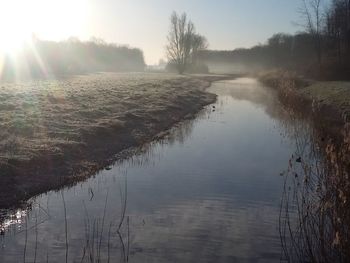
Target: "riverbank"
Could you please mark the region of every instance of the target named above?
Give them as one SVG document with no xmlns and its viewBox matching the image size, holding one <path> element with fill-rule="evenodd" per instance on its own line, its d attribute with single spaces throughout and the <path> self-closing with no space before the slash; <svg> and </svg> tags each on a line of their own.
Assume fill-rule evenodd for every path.
<svg viewBox="0 0 350 263">
<path fill-rule="evenodd" d="M 336 126 L 341 127 L 350 121 L 350 82 L 336 81 L 316 81 L 305 79 L 293 73 L 284 71 L 275 71 L 273 72 L 264 73 L 259 75 L 259 80 L 266 85 L 276 89 L 282 101 L 288 104 L 298 108 L 313 115 L 313 118 L 324 122 L 326 126 L 336 125 Z"/>
<path fill-rule="evenodd" d="M 232 81 L 215 82 L 207 91 L 217 95 L 216 102 L 201 111 L 194 120 L 187 120 L 176 125 L 164 139 L 147 144 L 137 155 L 111 166 L 109 170 L 102 171 L 95 176 L 59 193 L 52 192 L 36 197 L 29 209 L 16 210 L 10 215 L 23 214 L 23 218 L 5 228 L 0 255 L 0 262 L 22 262 L 26 250 L 26 262 L 33 261 L 35 250 L 37 263 L 53 259 L 58 262 L 66 262 L 66 235 L 68 246 L 68 262 L 87 261 L 92 258 L 103 263 L 109 259 L 128 257 L 130 262 L 183 262 L 230 261 L 233 257 L 238 261 L 254 261 L 260 259 L 266 262 L 280 262 L 281 250 L 278 222 L 282 186 L 284 178 L 279 175 L 287 166 L 291 154 L 296 150 L 293 137 L 285 138 L 278 127 L 285 119 L 280 113 L 279 103 L 273 92 L 253 79 L 239 78 Z M 245 231 L 237 232 L 237 225 Z M 130 249 L 122 249 L 125 243 Z"/>
<path fill-rule="evenodd" d="M 280 100 L 291 118 L 305 118 L 312 124 L 312 140 L 309 145 L 303 144 L 303 151 L 309 146 L 317 150 L 317 154 L 321 160 L 322 165 L 313 163 L 299 156 L 299 161 L 302 168 L 303 183 L 298 182 L 301 175 L 297 172 L 291 174 L 295 179 L 294 184 L 299 188 L 297 193 L 292 196 L 302 196 L 303 202 L 298 204 L 299 221 L 299 225 L 303 226 L 301 231 L 294 236 L 294 240 L 300 241 L 299 237 L 303 236 L 311 240 L 323 240 L 318 244 L 311 243 L 303 247 L 296 247 L 298 255 L 303 255 L 302 259 L 309 257 L 318 262 L 338 262 L 331 258 L 335 256 L 347 263 L 350 256 L 349 252 L 350 242 L 349 236 L 350 214 L 350 208 L 348 200 L 350 199 L 350 183 L 349 179 L 350 169 L 350 82 L 332 81 L 318 81 L 306 80 L 288 72 L 274 72 L 260 75 L 260 80 L 267 85 L 277 90 Z M 332 251 L 332 252 L 320 253 L 320 251 Z M 324 221 L 328 223 L 325 228 Z M 332 254 L 335 250 L 337 254 Z M 287 208 L 291 207 L 290 203 Z"/>
<path fill-rule="evenodd" d="M 0 118 L 1 122 L 0 137 L 0 208 L 6 208 L 40 193 L 74 183 L 94 174 L 114 162 L 117 153 L 130 147 L 138 146 L 155 138 L 155 136 L 185 118 L 191 118 L 204 106 L 215 101 L 216 96 L 204 91 L 214 81 L 231 78 L 234 76 L 205 75 L 183 76 L 168 74 L 129 74 L 104 73 L 76 76 L 53 80 L 45 80 L 21 83 L 2 83 L 0 91 Z"/>
</svg>

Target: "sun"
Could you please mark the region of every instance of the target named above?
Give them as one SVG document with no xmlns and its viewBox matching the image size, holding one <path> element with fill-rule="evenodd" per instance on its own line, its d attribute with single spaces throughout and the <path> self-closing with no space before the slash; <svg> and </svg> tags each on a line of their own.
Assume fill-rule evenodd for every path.
<svg viewBox="0 0 350 263">
<path fill-rule="evenodd" d="M 87 0 L 4 0 L 0 2 L 0 51 L 3 53 L 8 53 L 12 54 L 17 52 L 26 42 L 31 41 L 33 34 L 43 39 L 52 40 L 61 40 L 68 37 L 80 35 L 84 29 L 84 23 L 86 19 L 87 11 Z"/>
<path fill-rule="evenodd" d="M 13 53 L 18 50 L 23 43 L 29 38 L 29 24 L 25 23 L 26 19 L 24 9 L 19 9 L 16 5 L 16 1 L 1 1 L 0 4 L 0 51 L 7 53 Z"/>
</svg>

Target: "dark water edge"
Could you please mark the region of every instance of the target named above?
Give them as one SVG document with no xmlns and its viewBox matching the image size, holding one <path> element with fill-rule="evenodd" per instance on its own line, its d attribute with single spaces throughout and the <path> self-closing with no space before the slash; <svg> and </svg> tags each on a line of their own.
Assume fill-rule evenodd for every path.
<svg viewBox="0 0 350 263">
<path fill-rule="evenodd" d="M 215 82 L 209 90 L 219 96 L 217 102 L 205 108 L 195 120 L 188 120 L 176 127 L 162 140 L 151 143 L 129 158 L 120 162 L 80 184 L 57 192 L 49 192 L 29 201 L 27 207 L 2 212 L 6 219 L 2 224 L 2 235 L 0 241 L 0 262 L 106 262 L 110 261 L 133 262 L 280 262 L 291 260 L 296 252 L 290 248 L 293 241 L 286 227 L 298 222 L 296 207 L 292 205 L 285 214 L 286 192 L 291 191 L 294 183 L 288 180 L 298 172 L 302 181 L 303 166 L 298 158 L 314 163 L 323 159 L 313 149 L 311 128 L 303 120 L 293 119 L 278 101 L 275 93 L 252 79 L 241 78 L 234 81 Z"/>
</svg>

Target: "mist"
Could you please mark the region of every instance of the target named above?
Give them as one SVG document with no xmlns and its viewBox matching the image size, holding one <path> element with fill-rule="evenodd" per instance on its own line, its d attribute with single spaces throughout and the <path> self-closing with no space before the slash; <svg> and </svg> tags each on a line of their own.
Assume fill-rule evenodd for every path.
<svg viewBox="0 0 350 263">
<path fill-rule="evenodd" d="M 120 72 L 143 71 L 145 66 L 144 56 L 141 49 L 111 43 L 107 43 L 101 39 L 93 38 L 89 41 L 81 41 L 76 38 L 71 38 L 65 41 L 51 41 L 41 40 L 33 38 L 29 43 L 23 44 L 16 54 L 3 54 L 2 60 L 1 77 L 4 80 L 19 80 L 35 78 L 43 78 L 62 75 L 67 75 L 98 72 Z"/>
<path fill-rule="evenodd" d="M 350 0 L 219 0 L 73 0 L 0 1 L 0 262 L 78 262 L 91 263 L 114 262 L 179 262 L 183 263 L 214 262 L 235 262 L 350 263 Z"/>
</svg>

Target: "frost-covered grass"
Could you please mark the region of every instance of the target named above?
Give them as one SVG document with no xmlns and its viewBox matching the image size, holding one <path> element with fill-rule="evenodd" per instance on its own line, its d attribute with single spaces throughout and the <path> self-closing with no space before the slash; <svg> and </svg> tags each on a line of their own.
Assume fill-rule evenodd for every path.
<svg viewBox="0 0 350 263">
<path fill-rule="evenodd" d="M 156 74 L 96 74 L 79 76 L 58 80 L 50 80 L 13 84 L 2 84 L 0 91 L 0 160 L 5 161 L 10 158 L 22 158 L 27 159 L 44 152 L 57 155 L 63 153 L 66 147 L 85 143 L 83 136 L 104 130 L 121 128 L 129 120 L 137 115 L 146 115 L 152 111 L 164 109 L 167 102 L 171 103 L 171 98 L 181 91 L 169 83 L 181 79 L 177 76 Z"/>
<path fill-rule="evenodd" d="M 204 91 L 211 81 L 224 78 L 220 76 L 183 76 L 168 74 L 136 73 L 132 74 L 118 73 L 102 73 L 87 75 L 75 76 L 53 80 L 44 80 L 19 83 L 0 83 L 0 185 L 6 186 L 6 191 L 0 189 L 0 201 L 7 200 L 14 194 L 16 199 L 25 198 L 36 192 L 40 192 L 88 175 L 99 169 L 119 151 L 128 147 L 138 145 L 153 138 L 156 134 L 180 120 L 187 114 L 193 114 L 206 104 L 214 100 L 215 96 Z"/>
<path fill-rule="evenodd" d="M 336 81 L 328 81 L 326 82 L 316 82 L 308 86 L 301 90 L 301 93 L 306 95 L 319 102 L 322 103 L 333 106 L 340 110 L 344 114 L 348 114 L 350 118 L 350 82 Z"/>
</svg>

